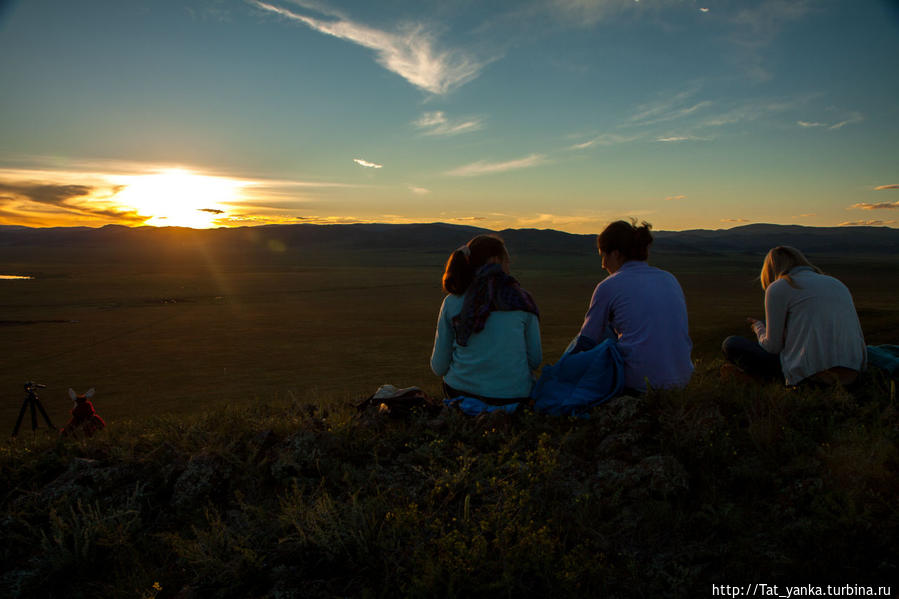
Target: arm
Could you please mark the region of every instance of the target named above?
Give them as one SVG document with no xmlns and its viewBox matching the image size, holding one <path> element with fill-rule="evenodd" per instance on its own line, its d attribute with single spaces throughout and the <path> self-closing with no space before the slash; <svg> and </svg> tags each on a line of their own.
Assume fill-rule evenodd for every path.
<svg viewBox="0 0 899 599">
<path fill-rule="evenodd" d="M 612 334 L 611 328 L 612 306 L 613 295 L 612 287 L 608 284 L 612 278 L 607 278 L 595 288 L 591 301 L 582 326 L 578 336 L 576 345 L 573 351 L 580 351 L 591 348 Z"/>
<path fill-rule="evenodd" d="M 443 301 L 438 317 L 437 326 L 432 354 L 430 360 L 430 365 L 433 372 L 439 376 L 444 376 L 449 370 L 452 361 L 453 347 L 455 335 L 448 318 L 445 317 L 446 300 Z"/>
<path fill-rule="evenodd" d="M 766 351 L 776 354 L 781 352 L 784 346 L 784 339 L 787 314 L 787 304 L 789 287 L 786 282 L 776 281 L 766 289 L 765 302 L 765 322 L 759 321 L 754 321 L 752 327 L 758 338 L 759 343 Z"/>
<path fill-rule="evenodd" d="M 539 320 L 535 314 L 529 314 L 525 329 L 525 338 L 528 363 L 531 370 L 536 370 L 542 364 L 542 347 Z"/>
</svg>

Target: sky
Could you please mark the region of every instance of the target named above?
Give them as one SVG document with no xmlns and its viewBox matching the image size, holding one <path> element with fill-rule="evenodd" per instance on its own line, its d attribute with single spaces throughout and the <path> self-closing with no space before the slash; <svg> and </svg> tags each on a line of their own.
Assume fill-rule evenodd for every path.
<svg viewBox="0 0 899 599">
<path fill-rule="evenodd" d="M 899 3 L 895 0 L 391 0 L 352 2 L 321 0 L 0 0 L 0 224 L 38 227 L 124 225 L 215 227 L 279 223 L 444 222 L 496 229 L 534 227 L 594 234 L 619 217 L 646 220 L 659 230 L 718 229 L 759 222 L 816 226 L 899 225 Z"/>
</svg>

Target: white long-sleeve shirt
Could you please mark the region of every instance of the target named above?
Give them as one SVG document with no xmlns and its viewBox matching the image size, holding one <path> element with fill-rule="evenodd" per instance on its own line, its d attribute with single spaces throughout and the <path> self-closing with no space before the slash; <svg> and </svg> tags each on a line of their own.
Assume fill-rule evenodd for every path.
<svg viewBox="0 0 899 599">
<path fill-rule="evenodd" d="M 779 353 L 783 372 L 788 385 L 794 385 L 819 372 L 835 367 L 844 367 L 859 371 L 865 369 L 867 353 L 861 326 L 849 290 L 839 280 L 816 272 L 808 267 L 796 267 L 788 273 L 797 287 L 793 287 L 786 279 L 779 279 L 770 284 L 765 293 L 765 322 L 757 321 L 753 326 L 761 346 L 770 353 Z"/>
</svg>

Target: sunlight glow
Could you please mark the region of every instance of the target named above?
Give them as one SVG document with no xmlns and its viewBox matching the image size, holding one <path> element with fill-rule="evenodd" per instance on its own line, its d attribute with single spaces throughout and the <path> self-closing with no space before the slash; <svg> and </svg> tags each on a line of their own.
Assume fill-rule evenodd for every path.
<svg viewBox="0 0 899 599">
<path fill-rule="evenodd" d="M 195 228 L 209 228 L 217 225 L 216 221 L 224 217 L 228 211 L 228 205 L 240 199 L 240 192 L 245 183 L 235 179 L 197 174 L 183 169 L 169 169 L 152 174 L 117 177 L 115 182 L 126 187 L 115 195 L 114 200 L 124 208 L 136 210 L 139 214 L 149 217 L 145 224 L 155 226 L 179 226 Z"/>
</svg>

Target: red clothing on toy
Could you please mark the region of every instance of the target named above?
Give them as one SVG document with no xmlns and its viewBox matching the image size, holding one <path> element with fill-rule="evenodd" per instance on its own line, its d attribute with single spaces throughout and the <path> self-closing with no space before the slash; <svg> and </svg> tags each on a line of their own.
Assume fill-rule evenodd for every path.
<svg viewBox="0 0 899 599">
<path fill-rule="evenodd" d="M 76 397 L 76 401 L 75 405 L 71 411 L 72 417 L 63 429 L 61 434 L 68 435 L 80 431 L 86 436 L 91 436 L 98 431 L 103 429 L 106 425 L 104 421 L 96 412 L 91 402 L 83 396 Z"/>
</svg>

